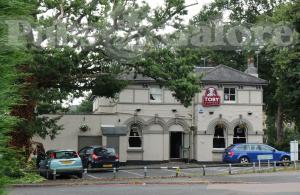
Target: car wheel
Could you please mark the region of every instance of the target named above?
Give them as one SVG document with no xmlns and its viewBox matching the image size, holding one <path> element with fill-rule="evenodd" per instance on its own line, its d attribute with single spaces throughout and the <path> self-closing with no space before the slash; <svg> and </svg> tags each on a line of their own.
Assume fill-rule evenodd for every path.
<svg viewBox="0 0 300 195">
<path fill-rule="evenodd" d="M 52 173 L 47 172 L 46 175 L 46 179 L 51 180 L 53 180 L 54 177 Z"/>
<path fill-rule="evenodd" d="M 250 163 L 250 160 L 246 157 L 241 157 L 239 160 L 240 164 L 246 164 Z"/>
<path fill-rule="evenodd" d="M 290 164 L 290 158 L 286 156 L 284 156 L 281 160 L 282 164 L 281 165 L 286 167 L 287 166 L 291 165 Z"/>
<path fill-rule="evenodd" d="M 92 171 L 93 167 L 91 163 L 88 163 L 87 166 L 87 170 L 90 172 L 94 171 L 93 170 Z"/>
<path fill-rule="evenodd" d="M 82 177 L 83 179 L 83 174 L 82 173 L 78 173 L 77 176 L 77 177 L 81 179 Z"/>
</svg>

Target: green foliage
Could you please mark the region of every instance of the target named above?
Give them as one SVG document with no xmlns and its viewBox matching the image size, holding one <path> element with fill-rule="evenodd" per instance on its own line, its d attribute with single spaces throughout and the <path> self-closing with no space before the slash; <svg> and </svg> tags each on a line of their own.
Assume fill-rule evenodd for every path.
<svg viewBox="0 0 300 195">
<path fill-rule="evenodd" d="M 76 107 L 76 110 L 72 111 L 72 110 L 68 112 L 73 113 L 92 113 L 93 111 L 93 103 L 91 94 L 90 94 L 88 95 L 87 95 L 85 99 L 82 101 L 80 105 Z"/>
<path fill-rule="evenodd" d="M 81 113 L 92 113 L 93 111 L 93 101 L 91 99 L 87 99 L 81 102 L 81 103 L 77 108 L 76 112 Z"/>
<path fill-rule="evenodd" d="M 284 123 L 288 122 L 295 125 L 295 132 L 299 132 L 299 117 L 298 117 L 300 101 L 300 92 L 299 88 L 300 76 L 300 64 L 299 60 L 300 56 L 299 34 L 296 33 L 294 37 L 295 43 L 292 47 L 283 48 L 268 44 L 260 51 L 259 58 L 259 74 L 261 78 L 269 81 L 269 85 L 264 88 L 264 99 L 265 105 L 264 109 L 268 117 L 267 132 L 270 143 L 274 144 L 279 141 L 276 131 L 280 129 L 274 125 L 277 120 L 276 116 L 281 115 Z M 299 31 L 300 17 L 299 13 L 300 1 L 266 1 L 256 0 L 228 1 L 216 0 L 204 8 L 194 19 L 190 25 L 207 24 L 212 25 L 213 21 L 224 19 L 224 12 L 229 10 L 229 25 L 234 24 L 257 24 L 261 25 L 262 22 L 270 22 L 282 24 L 291 24 Z M 205 53 L 212 61 L 220 59 L 224 60 L 225 64 L 241 70 L 245 70 L 246 60 L 248 56 L 253 56 L 256 49 L 244 45 L 240 54 L 228 51 L 209 51 Z M 285 130 L 287 135 L 284 135 L 283 145 L 287 142 L 289 131 Z M 282 112 L 278 114 L 277 112 L 279 104 L 282 105 Z"/>
<path fill-rule="evenodd" d="M 197 78 L 194 72 L 195 65 L 193 62 L 195 59 L 192 51 L 186 50 L 182 50 L 172 51 L 169 49 L 161 49 L 151 52 L 147 53 L 142 61 L 138 63 L 138 67 L 141 69 L 137 69 L 138 72 L 155 79 L 157 82 L 173 91 L 174 91 L 173 96 L 185 106 L 189 106 L 190 105 L 195 94 L 200 91 L 200 78 Z"/>
<path fill-rule="evenodd" d="M 115 75 L 107 74 L 106 75 L 102 75 L 96 78 L 95 83 L 95 85 L 92 90 L 92 94 L 97 96 L 110 98 L 114 98 L 121 90 L 127 86 L 127 81 L 123 81 L 118 79 Z"/>
<path fill-rule="evenodd" d="M 20 65 L 29 61 L 30 57 L 24 45 L 15 46 L 8 43 L 8 30 L 5 22 L 6 20 L 21 19 L 19 18 L 26 19 L 31 12 L 33 1 L 19 0 L 14 0 L 10 1 L 0 1 L 0 10 L 1 8 L 0 17 L 0 100 L 0 152 L 1 156 L 0 171 L 0 188 L 10 180 L 5 177 L 11 178 L 23 176 L 20 170 L 20 166 L 22 161 L 18 153 L 14 149 L 8 148 L 8 143 L 10 140 L 9 134 L 19 121 L 17 118 L 10 115 L 13 106 L 15 106 L 20 100 L 19 89 L 20 85 L 17 85 L 20 75 L 17 69 Z M 22 43 L 23 39 L 20 39 L 18 43 Z M 0 189 L 0 194 L 4 192 Z"/>
<path fill-rule="evenodd" d="M 25 131 L 30 133 L 30 135 L 37 135 L 44 139 L 48 136 L 51 138 L 49 139 L 54 139 L 57 134 L 59 134 L 60 131 L 63 130 L 63 126 L 57 124 L 58 120 L 63 116 L 54 117 L 52 118 L 44 116 L 37 116 L 35 120 L 25 126 L 29 129 L 25 129 L 27 130 Z"/>
</svg>

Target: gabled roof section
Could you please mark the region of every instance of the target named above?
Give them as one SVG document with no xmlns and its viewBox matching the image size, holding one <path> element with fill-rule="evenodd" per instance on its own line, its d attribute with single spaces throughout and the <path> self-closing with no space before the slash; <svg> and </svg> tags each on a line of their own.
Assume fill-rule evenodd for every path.
<svg viewBox="0 0 300 195">
<path fill-rule="evenodd" d="M 256 77 L 243 72 L 227 66 L 223 65 L 218 66 L 205 71 L 201 71 L 204 75 L 202 79 L 203 84 L 204 83 L 212 83 L 210 84 L 218 83 L 223 84 L 221 83 L 227 84 L 231 84 L 229 83 L 236 84 L 242 84 L 263 85 L 267 85 L 268 83 L 266 80 L 259 78 Z"/>
<path fill-rule="evenodd" d="M 224 65 L 219 65 L 215 67 L 196 67 L 195 70 L 196 74 L 201 75 L 203 75 L 202 82 L 205 84 L 235 84 L 256 85 L 267 85 L 268 83 L 267 81 L 256 77 L 246 73 Z M 132 73 L 124 74 L 119 76 L 118 79 L 123 80 L 132 81 L 135 83 L 155 83 L 155 80 L 149 77 L 144 76 L 140 74 L 135 74 L 131 72 Z"/>
</svg>

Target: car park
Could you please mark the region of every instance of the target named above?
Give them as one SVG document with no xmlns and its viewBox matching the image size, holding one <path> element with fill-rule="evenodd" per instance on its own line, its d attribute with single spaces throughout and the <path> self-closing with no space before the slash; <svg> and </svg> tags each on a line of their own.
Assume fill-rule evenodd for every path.
<svg viewBox="0 0 300 195">
<path fill-rule="evenodd" d="M 290 161 L 290 154 L 286 152 L 277 150 L 274 148 L 268 145 L 264 144 L 234 144 L 225 149 L 225 150 L 223 154 L 223 162 L 232 163 L 240 163 L 245 164 L 255 162 L 271 162 L 275 161 L 277 162 L 282 161 L 286 161 L 286 162 Z"/>
<path fill-rule="evenodd" d="M 75 175 L 80 178 L 82 178 L 83 174 L 83 168 L 81 159 L 77 153 L 76 151 L 70 150 L 50 150 L 46 152 L 45 157 L 39 164 L 39 171 L 41 175 L 46 177 L 48 179 L 52 179 L 54 175 L 54 173 L 57 175 Z"/>
<path fill-rule="evenodd" d="M 84 168 L 90 169 L 101 168 L 109 168 L 107 169 L 114 168 L 119 168 L 119 157 L 116 153 L 114 148 L 108 148 L 100 146 L 89 146 L 82 148 L 79 152 L 79 156 L 81 157 L 83 164 Z"/>
</svg>

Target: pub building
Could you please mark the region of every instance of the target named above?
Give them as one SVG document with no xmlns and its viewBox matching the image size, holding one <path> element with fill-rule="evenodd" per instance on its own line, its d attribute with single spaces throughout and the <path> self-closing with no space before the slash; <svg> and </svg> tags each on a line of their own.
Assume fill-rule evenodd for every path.
<svg viewBox="0 0 300 195">
<path fill-rule="evenodd" d="M 212 67 L 195 67 L 195 73 L 203 75 L 201 83 L 202 91 L 196 94 L 190 107 L 185 107 L 172 96 L 172 91 L 157 84 L 153 79 L 140 75 L 134 76 L 134 74 L 124 75 L 119 79 L 130 81 L 130 85 L 120 92 L 117 98 L 113 99 L 98 97 L 93 97 L 93 114 L 66 114 L 60 119 L 59 124 L 64 125 L 64 129 L 53 141 L 48 138 L 44 140 L 37 137 L 33 140 L 43 143 L 46 150 L 51 149 L 70 149 L 79 150 L 85 146 L 92 145 L 99 145 L 115 148 L 119 156 L 121 162 L 139 161 L 162 162 L 173 160 L 193 160 L 201 162 L 216 161 L 221 161 L 224 149 L 234 143 L 263 143 L 263 86 L 267 85 L 266 81 L 259 78 L 252 59 L 249 59 L 247 71 L 243 72 L 224 65 Z M 52 118 L 56 115 L 47 115 Z"/>
</svg>

